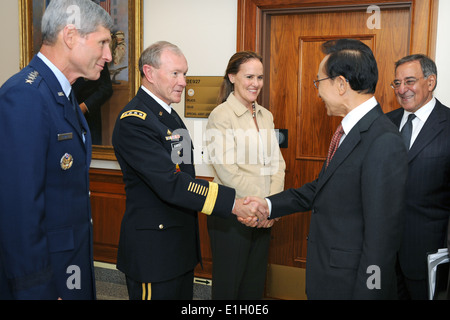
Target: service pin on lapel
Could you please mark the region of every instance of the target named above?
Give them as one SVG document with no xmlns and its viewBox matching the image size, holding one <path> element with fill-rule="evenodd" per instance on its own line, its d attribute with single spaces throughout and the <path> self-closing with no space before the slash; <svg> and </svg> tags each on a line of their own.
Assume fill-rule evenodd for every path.
<svg viewBox="0 0 450 320">
<path fill-rule="evenodd" d="M 71 154 L 65 153 L 62 158 L 61 157 L 60 163 L 62 170 L 67 170 L 71 168 L 73 164 L 73 158 Z"/>
</svg>

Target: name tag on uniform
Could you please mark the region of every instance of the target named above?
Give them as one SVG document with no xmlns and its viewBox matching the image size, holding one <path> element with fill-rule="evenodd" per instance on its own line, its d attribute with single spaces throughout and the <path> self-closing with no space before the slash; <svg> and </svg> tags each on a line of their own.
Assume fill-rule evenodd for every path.
<svg viewBox="0 0 450 320">
<path fill-rule="evenodd" d="M 177 149 L 183 148 L 182 147 L 182 143 L 180 142 L 176 142 L 171 144 L 172 150 Z"/>
<path fill-rule="evenodd" d="M 66 133 L 58 134 L 58 141 L 62 141 L 69 140 L 73 139 L 73 134 L 71 131 L 70 133 Z"/>
</svg>

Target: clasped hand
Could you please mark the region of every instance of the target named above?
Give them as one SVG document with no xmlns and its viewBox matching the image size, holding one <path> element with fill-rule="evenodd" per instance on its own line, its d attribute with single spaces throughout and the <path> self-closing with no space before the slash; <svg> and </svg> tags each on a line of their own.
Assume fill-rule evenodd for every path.
<svg viewBox="0 0 450 320">
<path fill-rule="evenodd" d="M 274 220 L 268 220 L 269 213 L 269 209 L 266 200 L 258 197 L 245 197 L 247 198 L 236 199 L 235 205 L 233 210 L 233 214 L 237 216 L 238 221 L 249 227 L 268 228 L 273 226 Z"/>
</svg>

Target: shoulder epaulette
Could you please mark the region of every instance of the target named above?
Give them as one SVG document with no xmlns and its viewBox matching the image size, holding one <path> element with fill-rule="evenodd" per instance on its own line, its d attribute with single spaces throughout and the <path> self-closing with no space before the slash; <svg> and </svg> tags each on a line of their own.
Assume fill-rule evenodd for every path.
<svg viewBox="0 0 450 320">
<path fill-rule="evenodd" d="M 34 71 L 30 72 L 25 80 L 25 83 L 28 84 L 33 85 L 37 78 L 38 78 L 39 74 L 37 71 Z"/>
</svg>

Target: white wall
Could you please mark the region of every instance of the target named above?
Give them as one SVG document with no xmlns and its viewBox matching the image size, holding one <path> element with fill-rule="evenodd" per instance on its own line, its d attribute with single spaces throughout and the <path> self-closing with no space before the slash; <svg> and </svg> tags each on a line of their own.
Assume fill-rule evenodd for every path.
<svg viewBox="0 0 450 320">
<path fill-rule="evenodd" d="M 2 30 L 3 38 L 1 48 L 0 71 L 0 86 L 12 75 L 19 71 L 20 59 L 19 30 L 19 9 L 18 0 L 13 1 L 9 0 L 0 2 L 0 30 Z"/>
<path fill-rule="evenodd" d="M 237 0 L 167 0 L 163 1 L 157 0 L 144 0 L 144 48 L 157 41 L 164 40 L 171 42 L 180 47 L 187 59 L 189 67 L 188 76 L 223 76 L 230 57 L 236 52 L 237 16 Z M 211 176 L 210 168 L 202 162 L 203 143 L 202 138 L 207 120 L 195 118 L 183 118 L 194 142 L 194 160 L 196 164 L 196 174 L 200 176 Z M 180 115 L 184 115 L 184 96 L 182 102 L 173 106 Z"/>
</svg>

